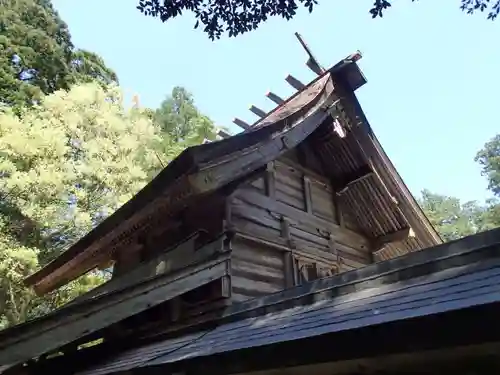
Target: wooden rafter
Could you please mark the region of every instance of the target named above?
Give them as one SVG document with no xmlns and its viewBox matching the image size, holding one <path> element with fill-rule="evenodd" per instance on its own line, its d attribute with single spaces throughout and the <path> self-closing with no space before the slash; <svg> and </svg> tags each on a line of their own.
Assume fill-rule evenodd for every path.
<svg viewBox="0 0 500 375">
<path fill-rule="evenodd" d="M 280 97 L 272 92 L 270 91 L 266 93 L 266 97 L 275 103 L 279 105 L 285 102 L 285 100 Z"/>
<path fill-rule="evenodd" d="M 251 105 L 249 109 L 250 109 L 250 111 L 256 115 L 261 118 L 263 118 L 268 114 L 265 111 L 253 105 Z"/>
<path fill-rule="evenodd" d="M 231 135 L 223 130 L 218 130 L 217 135 L 221 137 L 222 138 L 229 138 Z"/>
<path fill-rule="evenodd" d="M 251 125 L 244 121 L 238 118 L 234 118 L 233 121 L 233 123 L 242 128 L 246 130 L 250 129 L 251 127 Z"/>
<path fill-rule="evenodd" d="M 293 88 L 297 90 L 301 90 L 305 88 L 306 86 L 305 84 L 300 81 L 296 78 L 289 74 L 285 79 L 287 83 L 289 83 Z"/>
</svg>

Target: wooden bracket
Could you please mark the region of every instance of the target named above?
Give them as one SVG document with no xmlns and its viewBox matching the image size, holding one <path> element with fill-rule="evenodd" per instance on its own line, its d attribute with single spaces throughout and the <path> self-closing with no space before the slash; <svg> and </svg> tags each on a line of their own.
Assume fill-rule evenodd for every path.
<svg viewBox="0 0 500 375">
<path fill-rule="evenodd" d="M 352 185 L 369 177 L 373 175 L 373 171 L 368 165 L 364 165 L 351 173 L 341 176 L 337 178 L 333 181 L 335 193 L 339 195 L 345 192 Z"/>
<path fill-rule="evenodd" d="M 371 245 L 372 253 L 380 250 L 387 244 L 391 243 L 400 242 L 415 236 L 415 235 L 411 227 L 407 227 L 397 231 L 385 234 L 376 238 L 372 241 Z"/>
</svg>

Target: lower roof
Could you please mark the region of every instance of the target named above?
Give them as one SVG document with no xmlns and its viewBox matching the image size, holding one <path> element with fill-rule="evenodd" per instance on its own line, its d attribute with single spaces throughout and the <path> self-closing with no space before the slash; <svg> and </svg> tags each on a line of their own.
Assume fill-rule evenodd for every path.
<svg viewBox="0 0 500 375">
<path fill-rule="evenodd" d="M 222 236 L 216 240 L 198 249 L 197 255 L 181 268 L 165 274 L 161 274 L 135 282 L 128 280 L 128 276 L 115 279 L 95 289 L 98 293 L 91 292 L 84 299 L 67 304 L 50 313 L 28 322 L 0 331 L 0 366 L 5 365 L 9 367 L 26 362 L 45 354 L 49 354 L 84 337 L 106 328 L 133 315 L 139 314 L 175 297 L 195 289 L 227 275 L 227 254 L 219 252 L 226 237 Z"/>
<path fill-rule="evenodd" d="M 78 375 L 104 375 L 139 368 L 172 364 L 221 354 L 272 346 L 285 342 L 297 342 L 319 336 L 337 334 L 348 331 L 360 330 L 389 323 L 442 314 L 500 302 L 500 228 L 405 256 L 304 285 L 275 294 L 236 305 L 229 309 L 216 327 L 155 342 L 128 350 L 82 372 Z"/>
</svg>

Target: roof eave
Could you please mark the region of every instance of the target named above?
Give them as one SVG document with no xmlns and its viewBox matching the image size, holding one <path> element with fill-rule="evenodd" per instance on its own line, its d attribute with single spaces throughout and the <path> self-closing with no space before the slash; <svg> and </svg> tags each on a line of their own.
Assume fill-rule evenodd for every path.
<svg viewBox="0 0 500 375">
<path fill-rule="evenodd" d="M 170 178 L 172 174 L 176 174 L 178 168 L 172 168 L 166 174 L 166 169 L 162 170 L 155 178 L 142 189 L 132 199 L 128 201 L 100 224 L 92 230 L 44 267 L 26 278 L 23 283 L 27 286 L 34 286 L 53 272 L 81 253 L 95 242 L 103 237 L 117 227 L 125 220 L 129 219 L 136 215 L 141 207 L 145 207 L 149 203 L 157 198 L 164 185 L 164 180 Z M 179 167 L 182 165 L 189 167 L 193 164 L 193 156 L 188 148 L 175 160 Z"/>
<path fill-rule="evenodd" d="M 88 248 L 93 247 L 97 248 L 104 246 L 94 244 L 107 236 L 124 221 L 129 220 L 136 216 L 137 212 L 127 212 L 130 216 L 118 215 L 122 209 L 119 210 L 109 218 L 113 220 L 111 229 L 103 230 L 101 228 L 107 221 L 101 224 L 71 248 L 44 268 L 26 279 L 25 283 L 31 286 L 35 286 L 35 291 L 40 294 L 49 292 L 97 266 L 97 261 L 101 262 L 103 259 L 93 256 L 91 260 L 85 254 L 89 253 Z M 246 134 L 246 137 L 251 137 L 253 142 L 258 142 L 260 133 L 267 133 L 269 129 L 279 126 L 284 128 L 289 123 L 307 122 L 306 117 L 313 121 L 314 113 L 324 107 L 332 104 L 333 85 L 329 74 L 325 73 L 322 80 L 315 80 L 302 91 L 306 93 L 303 105 L 296 105 L 293 100 L 301 102 L 301 98 L 294 96 L 287 101 L 290 105 L 283 117 L 278 113 L 268 114 L 273 123 L 271 127 L 265 127 Z M 201 145 L 187 150 L 178 158 L 181 158 L 189 150 L 191 150 L 188 166 L 193 174 L 189 175 L 180 174 L 174 184 L 184 181 L 185 190 L 190 192 L 189 196 L 208 191 L 214 187 L 202 186 L 191 186 L 197 178 L 197 169 L 208 162 L 195 151 L 213 149 L 212 157 L 217 160 L 224 154 L 224 149 L 229 149 L 232 153 L 239 149 L 234 147 L 233 143 L 239 145 L 238 136 L 229 138 L 233 140 L 220 150 L 220 146 L 229 140 L 214 143 Z M 169 165 L 149 184 L 128 202 L 123 207 L 132 205 L 142 212 L 141 208 L 147 205 L 150 206 L 156 197 L 149 197 L 149 201 L 141 204 L 145 195 L 144 191 L 151 191 L 150 184 L 157 186 L 157 197 L 159 192 L 164 195 L 170 192 L 170 186 L 165 175 L 168 175 Z M 80 266 L 78 276 L 76 271 L 72 271 L 77 263 Z M 179 164 L 176 158 L 171 164 Z M 95 235 L 96 232 L 104 232 L 99 236 Z M 174 193 L 178 193 L 178 189 L 174 189 Z M 93 243 L 88 238 L 94 238 Z"/>
<path fill-rule="evenodd" d="M 361 121 L 361 125 L 364 129 L 365 134 L 368 136 L 376 154 L 378 154 L 382 167 L 386 170 L 390 180 L 401 193 L 403 198 L 409 209 L 405 215 L 409 223 L 413 224 L 412 228 L 417 231 L 424 234 L 421 239 L 427 248 L 443 243 L 442 239 L 425 214 L 412 194 L 393 164 L 374 133 L 368 120 L 355 94 L 355 90 L 365 84 L 367 80 L 356 62 L 347 60 L 341 67 L 332 66 L 331 70 L 336 76 L 341 78 L 342 82 L 352 91 L 352 96 L 348 99 L 353 102 L 356 115 Z"/>
</svg>

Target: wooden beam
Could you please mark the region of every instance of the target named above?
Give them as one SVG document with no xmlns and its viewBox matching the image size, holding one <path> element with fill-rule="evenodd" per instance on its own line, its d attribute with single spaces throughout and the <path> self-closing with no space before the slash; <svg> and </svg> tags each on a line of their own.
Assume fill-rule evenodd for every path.
<svg viewBox="0 0 500 375">
<path fill-rule="evenodd" d="M 307 86 L 291 75 L 289 74 L 285 79 L 287 83 L 288 83 L 295 89 L 300 91 L 306 87 Z"/>
<path fill-rule="evenodd" d="M 294 148 L 315 130 L 329 115 L 324 110 L 317 110 L 315 113 L 309 116 L 286 132 L 286 136 L 273 138 L 260 145 L 258 151 L 249 152 L 245 150 L 239 152 L 241 155 L 236 154 L 230 159 L 220 163 L 213 168 L 208 168 L 200 171 L 190 176 L 193 190 L 199 193 L 212 191 L 246 176 L 258 170 L 289 150 Z M 283 144 L 286 139 L 286 145 Z"/>
<path fill-rule="evenodd" d="M 234 118 L 233 121 L 233 123 L 242 128 L 246 130 L 250 129 L 251 127 L 251 125 L 242 120 L 238 118 Z"/>
<path fill-rule="evenodd" d="M 272 92 L 270 91 L 266 93 L 266 97 L 275 103 L 279 105 L 280 105 L 286 101 L 280 97 Z"/>
<path fill-rule="evenodd" d="M 323 219 L 317 216 L 308 214 L 305 211 L 297 209 L 288 205 L 265 196 L 256 191 L 249 190 L 245 192 L 244 198 L 238 195 L 239 198 L 243 198 L 245 202 L 258 208 L 271 211 L 275 215 L 282 215 L 290 218 L 294 218 L 294 227 L 310 232 L 317 232 L 318 228 L 331 231 L 339 243 L 348 243 L 353 247 L 368 247 L 369 243 L 366 238 L 355 232 L 346 229 L 342 229 L 331 221 Z"/>
<path fill-rule="evenodd" d="M 145 280 L 163 274 L 175 272 L 203 261 L 209 259 L 222 250 L 222 240 L 213 242 L 194 252 L 195 241 L 199 234 L 196 232 L 188 237 L 184 240 L 168 248 L 153 258 L 143 262 L 135 268 L 131 270 L 123 275 L 118 276 L 107 282 L 78 297 L 69 303 L 71 305 L 89 300 L 100 295 L 111 293 L 132 286 Z M 188 257 L 184 255 L 189 252 L 195 253 Z"/>
<path fill-rule="evenodd" d="M 253 105 L 251 105 L 249 109 L 250 109 L 251 113 L 252 112 L 256 115 L 261 118 L 265 117 L 268 114 L 265 111 Z"/>
<path fill-rule="evenodd" d="M 373 171 L 369 165 L 365 165 L 348 174 L 339 177 L 334 179 L 332 183 L 334 186 L 335 193 L 339 195 L 343 193 L 352 185 L 373 175 Z"/>
<path fill-rule="evenodd" d="M 200 306 L 210 304 L 224 298 L 229 298 L 231 293 L 229 276 L 226 275 L 200 288 L 195 289 L 181 296 L 180 297 L 181 303 L 183 307 L 187 308 L 186 310 L 195 309 Z"/>
</svg>

